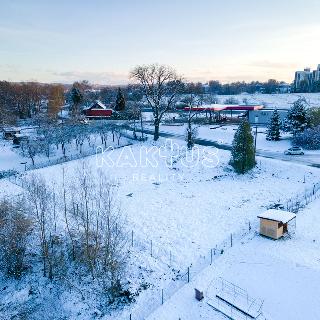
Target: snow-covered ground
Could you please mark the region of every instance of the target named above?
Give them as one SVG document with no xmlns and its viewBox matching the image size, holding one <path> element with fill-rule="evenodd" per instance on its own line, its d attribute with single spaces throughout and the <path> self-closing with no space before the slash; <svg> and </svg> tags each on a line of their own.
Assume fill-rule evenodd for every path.
<svg viewBox="0 0 320 320">
<path fill-rule="evenodd" d="M 320 93 L 302 93 L 280 94 L 250 94 L 245 93 L 237 95 L 218 95 L 217 98 L 219 101 L 219 103 L 224 103 L 225 99 L 229 99 L 232 97 L 237 100 L 240 104 L 242 103 L 255 104 L 261 104 L 268 108 L 279 108 L 277 109 L 286 108 L 290 108 L 295 101 L 301 97 L 305 98 L 310 107 L 320 107 Z"/>
<path fill-rule="evenodd" d="M 0 182 L 0 199 L 7 197 L 13 197 L 23 191 L 21 187 L 16 185 L 17 184 L 12 183 L 6 179 L 1 179 Z"/>
<path fill-rule="evenodd" d="M 320 300 L 319 296 L 320 276 L 320 236 L 318 231 L 320 222 L 320 199 L 318 199 L 298 214 L 296 234 L 292 239 L 274 241 L 257 235 L 252 239 L 248 239 L 241 244 L 237 245 L 218 258 L 214 264 L 207 268 L 192 281 L 178 292 L 168 301 L 147 319 L 151 319 L 225 319 L 222 315 L 213 310 L 207 303 L 215 292 L 212 285 L 220 277 L 240 286 L 248 292 L 252 297 L 264 299 L 263 311 L 267 319 L 278 320 L 286 319 L 295 320 L 305 319 L 316 320 L 320 318 Z M 194 287 L 204 291 L 205 299 L 200 302 L 194 299 Z"/>
<path fill-rule="evenodd" d="M 194 125 L 197 129 L 198 132 L 197 137 L 203 139 L 205 139 L 218 142 L 218 143 L 231 145 L 234 137 L 235 132 L 238 126 L 234 125 L 221 126 L 212 124 L 214 125 L 199 125 L 201 126 Z M 282 152 L 287 149 L 291 146 L 291 141 L 290 139 L 291 135 L 287 134 L 282 134 L 281 141 L 266 141 L 266 128 L 260 127 L 258 128 L 257 143 L 257 149 L 270 151 L 277 152 L 277 151 Z M 179 125 L 175 126 L 162 124 L 161 127 L 161 131 L 184 135 L 186 131 L 186 125 Z"/>
<path fill-rule="evenodd" d="M 238 176 L 228 168 L 230 153 L 226 151 L 209 148 L 199 148 L 200 155 L 198 163 L 188 167 L 183 155 L 179 155 L 180 160 L 169 166 L 166 161 L 177 155 L 177 150 L 160 149 L 160 156 L 157 151 L 152 155 L 156 161 L 148 163 L 151 159 L 149 154 L 147 162 L 144 150 L 151 152 L 155 146 L 163 147 L 164 139 L 158 144 L 138 144 L 113 151 L 100 156 L 89 157 L 80 161 L 71 161 L 63 166 L 70 177 L 83 160 L 94 170 L 103 170 L 109 175 L 110 179 L 117 181 L 122 208 L 126 211 L 132 229 L 136 231 L 136 236 L 148 243 L 152 238 L 154 243 L 171 250 L 174 256 L 178 256 L 186 264 L 205 250 L 224 239 L 226 234 L 235 230 L 247 220 L 253 218 L 267 206 L 275 202 L 282 202 L 309 187 L 320 178 L 319 170 L 296 165 L 288 165 L 278 161 L 266 160 L 258 157 L 258 167 L 248 174 L 243 176 Z M 57 185 L 61 182 L 62 174 L 61 166 L 52 166 L 36 171 L 50 181 L 56 180 Z M 177 140 L 170 140 L 178 147 L 183 147 L 185 143 Z M 114 166 L 110 167 L 106 163 L 110 158 L 113 162 Z M 199 237 L 198 234 L 204 234 L 206 237 Z"/>
<path fill-rule="evenodd" d="M 28 159 L 27 158 L 22 156 L 17 149 L 13 149 L 12 141 L 9 141 L 1 139 L 0 142 L 1 145 L 0 150 L 0 171 L 13 170 L 18 170 L 16 171 L 24 170 L 24 165 L 20 164 L 23 162 L 23 163 L 28 161 Z"/>
<path fill-rule="evenodd" d="M 320 170 L 294 164 L 289 164 L 278 161 L 259 158 L 257 167 L 251 172 L 242 176 L 236 175 L 228 166 L 230 152 L 209 148 L 199 147 L 199 160 L 188 163 L 183 152 L 186 142 L 179 140 L 172 140 L 175 146 L 171 151 L 169 142 L 162 139 L 156 143 L 150 142 L 120 149 L 100 155 L 32 171 L 41 175 L 50 183 L 55 182 L 58 189 L 62 176 L 62 170 L 64 166 L 67 177 L 72 177 L 79 166 L 84 162 L 95 171 L 104 170 L 118 187 L 118 194 L 122 209 L 127 217 L 127 229 L 133 231 L 134 241 L 137 245 L 134 249 L 131 266 L 129 268 L 128 277 L 133 284 L 143 280 L 152 286 L 142 294 L 135 303 L 116 315 L 117 319 L 127 319 L 129 312 L 137 316 L 153 309 L 148 303 L 149 297 L 153 295 L 159 298 L 159 290 L 170 283 L 175 274 L 168 266 L 170 259 L 175 270 L 182 270 L 207 253 L 209 249 L 229 237 L 230 233 L 235 232 L 249 221 L 255 220 L 256 215 L 264 211 L 267 206 L 276 203 L 282 203 L 304 190 L 320 179 Z M 77 316 L 86 319 L 91 317 L 87 307 L 94 302 L 83 303 L 82 308 L 73 296 L 70 300 L 74 308 L 79 308 Z M 14 286 L 6 293 L 2 293 L 2 298 L 10 300 Z M 61 312 L 75 319 L 75 314 L 68 309 Z M 152 240 L 154 256 L 150 258 L 150 244 Z M 231 257 L 229 262 L 221 267 L 222 271 L 231 261 Z M 71 308 L 63 304 L 60 309 Z M 163 315 L 157 319 L 170 319 Z M 1 184 L 11 184 L 4 179 Z M 182 316 L 182 319 L 198 319 Z M 259 255 L 252 257 L 255 262 Z M 12 194 L 12 190 L 8 190 L 8 194 Z M 173 157 L 173 162 L 168 164 Z M 115 318 L 113 314 L 109 318 Z"/>
</svg>

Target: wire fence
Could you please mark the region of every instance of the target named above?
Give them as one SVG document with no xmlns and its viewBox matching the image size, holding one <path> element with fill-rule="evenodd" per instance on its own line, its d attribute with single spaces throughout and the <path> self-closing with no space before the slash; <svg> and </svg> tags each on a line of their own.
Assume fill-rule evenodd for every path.
<svg viewBox="0 0 320 320">
<path fill-rule="evenodd" d="M 174 295 L 179 290 L 193 279 L 202 271 L 207 267 L 211 265 L 229 249 L 247 239 L 251 239 L 255 235 L 258 228 L 258 220 L 254 221 L 248 221 L 236 232 L 232 232 L 222 241 L 212 246 L 206 253 L 201 255 L 194 261 L 188 264 L 183 259 L 173 254 L 174 250 L 168 246 L 158 245 L 158 243 L 151 239 L 140 239 L 137 232 L 136 234 L 133 229 L 129 232 L 128 236 L 132 250 L 145 253 L 169 269 L 174 272 L 174 277 L 163 288 L 159 289 L 148 290 L 142 304 L 149 307 L 134 309 L 128 315 L 128 319 L 136 320 L 145 319 Z M 277 204 L 272 207 L 287 210 L 296 213 L 314 200 L 320 197 L 320 182 L 314 184 L 310 187 L 306 188 L 304 192 L 290 199 L 282 204 Z M 14 175 L 8 179 L 15 184 L 24 187 L 24 181 L 21 175 Z"/>
<path fill-rule="evenodd" d="M 167 267 L 174 271 L 175 277 L 166 284 L 166 286 L 160 289 L 150 290 L 147 294 L 142 304 L 148 308 L 133 309 L 128 315 L 128 319 L 137 320 L 146 318 L 173 296 L 179 290 L 193 279 L 202 271 L 207 267 L 211 265 L 229 249 L 245 240 L 254 236 L 258 227 L 258 220 L 253 221 L 248 221 L 236 232 L 232 232 L 224 240 L 213 245 L 206 253 L 201 255 L 194 261 L 188 264 L 180 258 L 173 254 L 173 250 L 168 246 L 159 245 L 151 239 L 147 240 L 141 240 L 132 229 L 128 237 L 131 241 L 131 246 L 133 250 L 146 253 Z M 314 200 L 320 197 L 320 181 L 307 188 L 303 192 L 281 204 L 277 204 L 269 207 L 286 210 L 296 213 Z M 19 186 L 24 187 L 23 180 L 19 174 L 8 177 L 10 181 Z M 77 159 L 86 156 L 84 153 L 80 155 L 75 155 L 61 162 L 57 160 L 56 164 Z M 50 164 L 45 163 L 36 168 L 41 168 L 53 165 L 52 161 Z M 125 147 L 122 145 L 117 148 Z"/>
<path fill-rule="evenodd" d="M 305 207 L 310 203 L 316 199 L 320 197 L 320 182 L 316 182 L 318 183 L 314 183 L 312 187 L 306 188 L 304 192 L 296 195 L 296 197 L 293 197 L 287 201 L 283 204 L 278 204 L 272 207 L 274 208 L 274 207 L 285 210 L 295 213 L 298 213 L 300 209 L 304 208 Z"/>
<path fill-rule="evenodd" d="M 248 221 L 236 232 L 231 233 L 227 238 L 206 251 L 206 255 L 201 255 L 194 261 L 186 266 L 181 266 L 181 262 L 168 248 L 167 250 L 162 247 L 158 247 L 153 241 L 141 242 L 134 238 L 134 234 L 132 230 L 133 239 L 131 244 L 134 248 L 148 253 L 152 257 L 158 261 L 175 270 L 175 277 L 163 288 L 150 291 L 149 296 L 145 298 L 143 304 L 148 306 L 147 308 L 135 309 L 128 315 L 128 319 L 136 320 L 137 319 L 145 319 L 168 300 L 180 289 L 194 278 L 207 267 L 213 264 L 215 260 L 222 256 L 227 250 L 243 240 L 250 235 L 254 236 L 258 224 Z"/>
<path fill-rule="evenodd" d="M 202 271 L 207 267 L 211 265 L 229 249 L 247 239 L 251 239 L 256 235 L 259 225 L 258 219 L 253 221 L 248 221 L 236 232 L 231 233 L 227 238 L 213 246 L 203 255 L 187 266 L 181 268 L 181 261 L 175 256 L 173 256 L 171 250 L 158 247 L 152 240 L 145 242 L 141 245 L 140 250 L 146 251 L 154 258 L 172 268 L 179 270 L 177 276 L 162 289 L 154 290 L 150 293 L 150 297 L 144 301 L 144 305 L 148 305 L 148 308 L 143 308 L 140 310 L 133 310 L 128 317 L 131 320 L 136 320 L 145 319 L 159 308 L 179 290 L 193 279 Z M 287 210 L 296 213 L 314 200 L 320 197 L 320 183 L 314 183 L 312 187 L 306 188 L 304 192 L 290 199 L 283 204 L 277 205 L 277 208 Z M 134 241 L 133 246 L 139 243 Z"/>
</svg>

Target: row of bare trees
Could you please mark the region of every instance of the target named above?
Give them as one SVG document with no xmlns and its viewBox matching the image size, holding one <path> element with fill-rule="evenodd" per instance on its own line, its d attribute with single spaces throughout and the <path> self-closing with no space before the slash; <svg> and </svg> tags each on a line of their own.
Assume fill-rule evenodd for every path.
<svg viewBox="0 0 320 320">
<path fill-rule="evenodd" d="M 72 155 L 78 154 L 82 156 L 85 143 L 91 148 L 93 149 L 101 145 L 107 148 L 109 142 L 116 143 L 119 147 L 125 126 L 106 121 L 101 121 L 87 125 L 72 122 L 58 125 L 54 123 L 43 125 L 37 130 L 37 134 L 20 143 L 22 155 L 29 158 L 34 166 L 36 157 L 43 155 L 50 159 L 59 149 L 65 159 L 68 153 L 72 152 Z"/>
<path fill-rule="evenodd" d="M 49 117 L 55 117 L 64 103 L 64 90 L 63 86 L 59 85 L 42 84 L 35 82 L 17 83 L 4 81 L 0 81 L 0 123 L 3 124 L 14 123 L 18 119 L 29 118 L 38 114 L 39 114 L 43 106 L 45 106 Z"/>
<path fill-rule="evenodd" d="M 61 174 L 61 183 L 50 185 L 40 176 L 35 175 L 24 182 L 26 191 L 22 198 L 17 202 L 1 201 L 0 206 L 0 271 L 4 272 L 9 276 L 20 277 L 26 272 L 36 272 L 41 267 L 36 264 L 40 257 L 42 273 L 44 277 L 64 283 L 77 279 L 77 288 L 81 287 L 81 279 L 86 278 L 97 283 L 102 294 L 106 296 L 108 302 L 112 302 L 122 291 L 122 279 L 126 269 L 128 254 L 125 226 L 125 218 L 118 204 L 115 187 L 102 172 L 95 174 L 84 163 L 72 176 L 63 170 Z"/>
</svg>

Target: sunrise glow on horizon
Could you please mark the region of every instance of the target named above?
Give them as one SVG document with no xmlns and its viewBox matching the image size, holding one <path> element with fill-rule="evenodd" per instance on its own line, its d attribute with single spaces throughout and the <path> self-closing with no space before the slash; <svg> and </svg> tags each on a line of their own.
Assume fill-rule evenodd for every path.
<svg viewBox="0 0 320 320">
<path fill-rule="evenodd" d="M 87 79 L 92 83 L 107 84 L 128 84 L 128 74 L 135 65 L 153 63 L 167 64 L 173 67 L 189 81 L 198 81 L 219 80 L 223 82 L 260 80 L 264 81 L 271 78 L 292 83 L 294 76 L 294 72 L 305 67 L 315 68 L 320 62 L 319 54 L 320 50 L 320 23 L 318 17 L 320 9 L 320 2 L 316 0 L 301 1 L 297 0 L 287 0 L 279 2 L 274 0 L 259 2 L 248 0 L 240 1 L 232 0 L 225 2 L 208 0 L 192 1 L 173 0 L 153 1 L 142 0 L 132 1 L 98 1 L 42 1 L 38 0 L 22 1 L 23 0 L 1 2 L 0 19 L 0 80 L 17 81 L 30 81 L 71 83 L 76 80 Z"/>
</svg>

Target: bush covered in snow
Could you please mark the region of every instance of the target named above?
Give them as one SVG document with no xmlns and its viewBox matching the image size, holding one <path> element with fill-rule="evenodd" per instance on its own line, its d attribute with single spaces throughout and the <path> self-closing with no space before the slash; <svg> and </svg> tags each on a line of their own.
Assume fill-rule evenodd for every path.
<svg viewBox="0 0 320 320">
<path fill-rule="evenodd" d="M 11 170 L 4 170 L 0 171 L 0 179 L 4 178 L 8 178 L 8 177 L 16 175 L 18 172 L 15 170 L 9 169 Z"/>
<path fill-rule="evenodd" d="M 320 107 L 314 107 L 310 109 L 309 108 L 308 112 L 311 119 L 311 126 L 315 127 L 320 125 Z"/>
<path fill-rule="evenodd" d="M 293 138 L 293 142 L 295 145 L 303 147 L 304 149 L 313 150 L 319 150 L 320 148 L 320 126 L 316 126 L 318 127 L 308 129 L 306 130 L 302 133 L 297 135 Z"/>
<path fill-rule="evenodd" d="M 310 127 L 310 117 L 307 111 L 307 105 L 308 105 L 305 99 L 303 98 L 299 98 L 298 100 L 294 102 L 293 106 L 289 109 L 286 119 L 285 118 L 283 129 L 288 132 L 293 133 L 291 134 L 295 135 L 302 132 L 307 128 Z"/>
<path fill-rule="evenodd" d="M 32 223 L 31 219 L 26 216 L 26 208 L 23 202 L 15 203 L 11 203 L 5 200 L 0 202 L 0 270 L 8 276 L 19 278 L 27 267 L 25 261 L 28 237 L 31 233 Z"/>
</svg>

